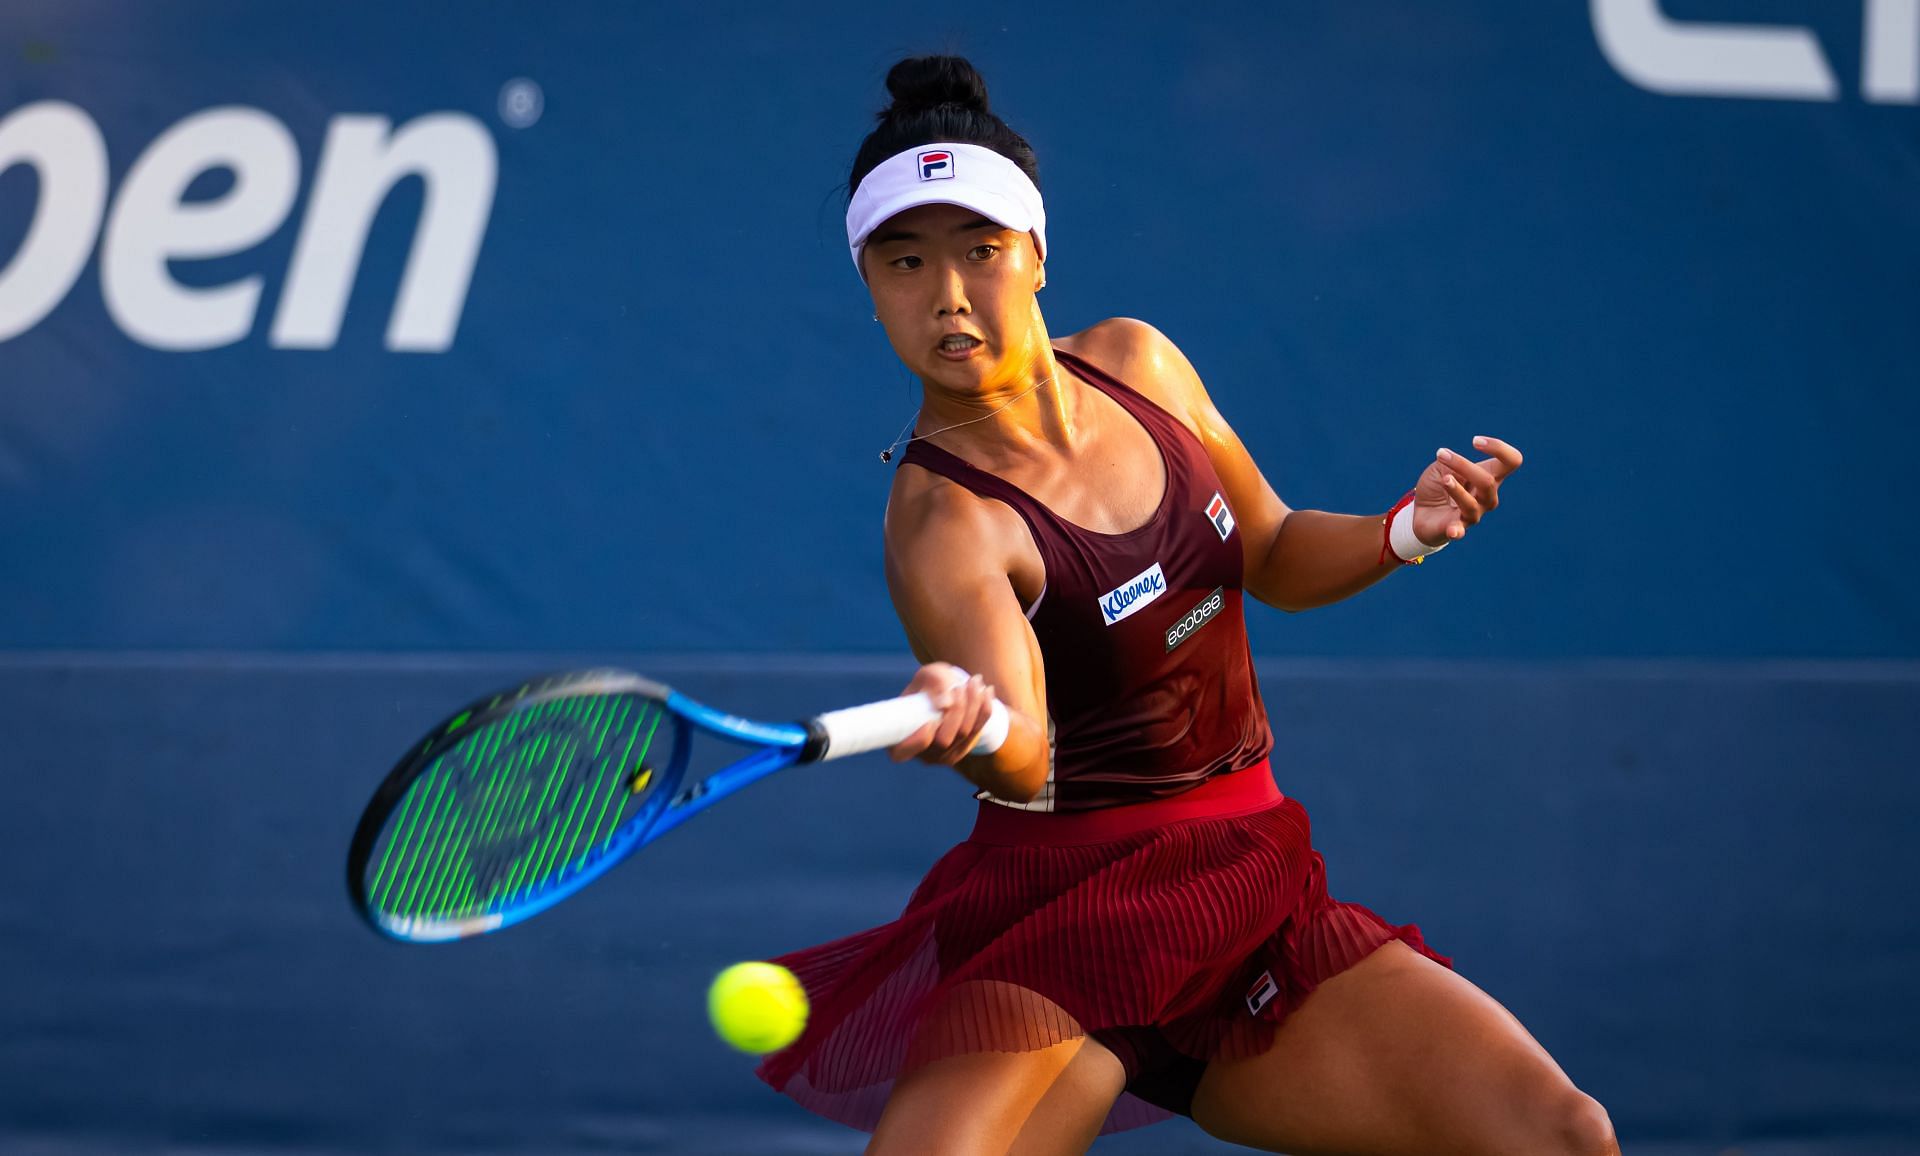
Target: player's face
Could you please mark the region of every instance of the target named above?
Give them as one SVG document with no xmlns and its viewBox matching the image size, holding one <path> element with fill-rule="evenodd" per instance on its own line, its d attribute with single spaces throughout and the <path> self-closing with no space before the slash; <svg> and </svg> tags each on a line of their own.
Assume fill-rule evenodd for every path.
<svg viewBox="0 0 1920 1156">
<path fill-rule="evenodd" d="M 1016 377 L 1040 361 L 1038 346 L 1046 341 L 1034 295 L 1044 276 L 1031 235 L 1006 229 L 973 210 L 953 205 L 923 205 L 889 218 L 873 234 L 861 257 L 877 313 L 899 358 L 924 380 L 967 392 Z M 950 333 L 976 338 L 977 344 L 948 341 Z"/>
</svg>

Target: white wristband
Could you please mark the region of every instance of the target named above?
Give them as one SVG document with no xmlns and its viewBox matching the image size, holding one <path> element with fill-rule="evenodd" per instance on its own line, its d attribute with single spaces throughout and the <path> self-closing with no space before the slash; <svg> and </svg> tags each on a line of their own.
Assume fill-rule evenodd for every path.
<svg viewBox="0 0 1920 1156">
<path fill-rule="evenodd" d="M 1438 546 L 1429 546 L 1416 537 L 1413 530 L 1414 503 L 1410 502 L 1397 512 L 1390 526 L 1389 539 L 1392 549 L 1402 561 L 1411 562 L 1444 549 L 1448 543 L 1444 542 Z"/>
</svg>

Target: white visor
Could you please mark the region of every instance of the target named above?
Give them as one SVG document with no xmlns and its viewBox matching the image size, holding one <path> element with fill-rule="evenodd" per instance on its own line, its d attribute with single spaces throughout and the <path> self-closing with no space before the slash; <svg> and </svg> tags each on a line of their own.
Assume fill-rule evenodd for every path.
<svg viewBox="0 0 1920 1156">
<path fill-rule="evenodd" d="M 861 253 L 870 235 L 885 221 L 906 210 L 925 204 L 952 204 L 973 209 L 1006 228 L 1033 234 L 1040 259 L 1046 259 L 1045 214 L 1040 192 L 1014 162 L 989 148 L 964 143 L 930 143 L 906 150 L 882 162 L 861 180 L 847 212 L 847 234 L 852 259 L 859 270 Z"/>
</svg>

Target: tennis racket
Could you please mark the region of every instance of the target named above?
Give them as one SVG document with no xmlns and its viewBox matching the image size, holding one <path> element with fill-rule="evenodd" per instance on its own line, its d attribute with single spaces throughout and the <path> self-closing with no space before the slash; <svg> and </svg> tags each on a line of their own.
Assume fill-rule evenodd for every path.
<svg viewBox="0 0 1920 1156">
<path fill-rule="evenodd" d="M 768 723 L 727 715 L 629 671 L 595 670 L 551 675 L 475 702 L 444 721 L 402 759 L 376 791 L 355 829 L 348 856 L 347 880 L 354 907 L 379 933 L 406 942 L 443 942 L 495 931 L 537 914 L 578 891 L 639 848 L 744 787 L 790 765 L 840 758 L 894 745 L 939 715 L 927 695 L 918 693 L 824 714 L 798 723 Z M 682 786 L 700 733 L 750 748 L 693 785 Z M 972 753 L 992 753 L 1004 742 L 1008 728 L 1006 708 L 998 702 Z"/>
</svg>

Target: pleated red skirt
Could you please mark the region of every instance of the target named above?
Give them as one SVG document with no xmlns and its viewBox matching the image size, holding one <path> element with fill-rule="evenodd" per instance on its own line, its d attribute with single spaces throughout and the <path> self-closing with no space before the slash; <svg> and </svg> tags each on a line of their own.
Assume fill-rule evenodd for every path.
<svg viewBox="0 0 1920 1156">
<path fill-rule="evenodd" d="M 968 1052 L 1034 1050 L 1089 1035 L 1116 1052 L 1128 1079 L 1102 1130 L 1111 1133 L 1187 1113 L 1206 1063 L 1263 1053 L 1281 1021 L 1321 983 L 1396 938 L 1447 967 L 1452 961 L 1428 949 L 1416 925 L 1393 926 L 1362 906 L 1331 900 L 1303 806 L 1280 793 L 1265 761 L 1166 799 L 1073 814 L 1025 812 L 983 802 L 974 832 L 932 866 L 897 921 L 775 959 L 796 973 L 812 1003 L 808 1027 L 794 1044 L 765 1058 L 757 1075 L 813 1112 L 863 1130 L 875 1127 L 896 1079 L 929 1061 Z"/>
</svg>

